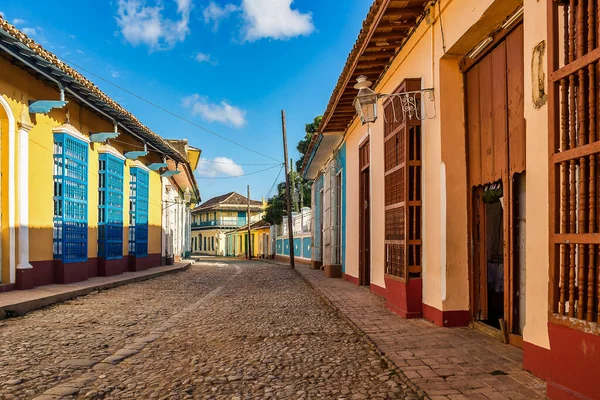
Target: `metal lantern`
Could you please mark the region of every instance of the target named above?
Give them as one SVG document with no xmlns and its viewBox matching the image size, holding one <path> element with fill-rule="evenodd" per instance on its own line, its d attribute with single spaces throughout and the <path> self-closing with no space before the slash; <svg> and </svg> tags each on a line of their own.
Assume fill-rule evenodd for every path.
<svg viewBox="0 0 600 400">
<path fill-rule="evenodd" d="M 368 123 L 375 122 L 377 118 L 377 103 L 379 95 L 370 88 L 372 82 L 367 80 L 366 76 L 362 75 L 357 78 L 357 84 L 355 84 L 354 88 L 359 90 L 357 97 L 355 98 L 354 105 L 363 125 Z"/>
<path fill-rule="evenodd" d="M 191 199 L 191 192 L 189 187 L 187 187 L 184 193 L 184 199 L 185 203 L 190 203 Z"/>
</svg>

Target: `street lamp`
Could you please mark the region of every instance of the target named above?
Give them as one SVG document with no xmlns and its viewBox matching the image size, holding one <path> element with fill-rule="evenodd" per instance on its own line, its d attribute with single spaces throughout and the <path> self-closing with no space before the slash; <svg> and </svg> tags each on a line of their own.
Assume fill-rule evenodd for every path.
<svg viewBox="0 0 600 400">
<path fill-rule="evenodd" d="M 189 204 L 191 201 L 191 192 L 189 187 L 187 187 L 184 193 L 184 200 L 186 204 Z"/>
<path fill-rule="evenodd" d="M 360 91 L 355 99 L 354 105 L 363 125 L 368 123 L 375 122 L 377 118 L 377 103 L 379 95 L 370 88 L 372 82 L 368 80 L 366 76 L 362 75 L 357 78 L 357 83 L 353 86 Z"/>
<path fill-rule="evenodd" d="M 368 80 L 366 76 L 362 75 L 357 78 L 357 82 L 353 87 L 359 91 L 357 96 L 354 101 L 354 106 L 359 117 L 363 125 L 369 123 L 375 122 L 378 118 L 377 113 L 377 103 L 380 98 L 392 98 L 392 111 L 394 122 L 398 122 L 396 118 L 396 110 L 401 111 L 403 119 L 412 119 L 423 120 L 427 118 L 431 119 L 436 117 L 436 112 L 434 94 L 434 88 L 428 88 L 415 91 L 395 93 L 391 94 L 377 93 L 370 88 L 372 82 Z M 430 116 L 426 107 L 421 111 L 422 100 L 425 94 L 428 94 L 429 101 L 433 103 L 433 112 Z M 395 97 L 400 99 L 400 107 L 395 107 L 394 102 Z"/>
</svg>

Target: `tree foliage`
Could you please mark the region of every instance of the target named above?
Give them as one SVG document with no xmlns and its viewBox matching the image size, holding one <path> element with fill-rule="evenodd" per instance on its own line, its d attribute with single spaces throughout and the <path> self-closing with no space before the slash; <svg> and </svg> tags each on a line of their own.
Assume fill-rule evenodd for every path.
<svg viewBox="0 0 600 400">
<path fill-rule="evenodd" d="M 315 134 L 322 119 L 322 116 L 316 116 L 312 122 L 305 125 L 305 137 L 297 143 L 297 149 L 300 154 L 300 158 L 296 163 L 296 171 L 290 171 L 290 184 L 294 183 L 293 197 L 292 202 L 293 211 L 298 211 L 299 208 L 311 206 L 311 187 L 310 183 L 302 178 L 298 171 L 300 170 L 304 162 L 305 156 L 313 136 Z M 283 220 L 283 216 L 287 214 L 286 189 L 285 181 L 277 184 L 277 194 L 268 199 L 265 217 L 264 219 L 271 224 L 280 224 Z M 302 203 L 300 206 L 300 199 L 302 196 Z M 299 192 L 298 187 L 302 193 L 301 197 Z"/>
</svg>

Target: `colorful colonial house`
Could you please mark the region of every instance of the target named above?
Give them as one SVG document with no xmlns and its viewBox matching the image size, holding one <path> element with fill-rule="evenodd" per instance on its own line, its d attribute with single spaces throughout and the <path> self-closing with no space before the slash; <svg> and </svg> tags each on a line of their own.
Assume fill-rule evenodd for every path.
<svg viewBox="0 0 600 400">
<path fill-rule="evenodd" d="M 441 326 L 469 326 L 489 333 L 508 344 L 524 349 L 524 368 L 547 380 L 550 398 L 599 398 L 596 382 L 600 375 L 600 282 L 599 161 L 600 145 L 598 74 L 600 31 L 598 0 L 465 0 L 403 1 L 375 0 L 333 92 L 317 134 L 313 138 L 302 174 L 313 181 L 314 239 L 313 265 L 324 264 L 328 276 L 341 276 L 384 297 L 389 308 L 407 318 L 425 318 Z M 343 258 L 332 251 L 341 240 Z M 335 233 L 340 224 L 346 236 Z"/>
<path fill-rule="evenodd" d="M 194 150 L 182 152 L 153 132 L 84 77 L 0 17 L 0 163 L 1 173 L 0 192 L 2 214 L 0 224 L 0 290 L 25 289 L 48 284 L 80 281 L 95 276 L 115 275 L 128 270 L 138 270 L 161 265 L 169 244 L 164 236 L 163 211 L 173 201 L 199 202 L 199 192 L 193 176 Z M 167 201 L 163 191 L 167 185 L 177 194 Z M 178 235 L 185 235 L 180 225 Z"/>
<path fill-rule="evenodd" d="M 271 250 L 270 224 L 264 220 L 260 220 L 250 224 L 250 230 L 252 249 L 252 258 L 269 258 Z M 227 232 L 225 242 L 226 256 L 237 257 L 247 257 L 248 253 L 247 245 L 248 245 L 248 226 L 244 226 L 232 231 Z"/>
<path fill-rule="evenodd" d="M 274 240 L 272 252 L 277 260 L 289 262 L 291 254 L 291 249 L 293 248 L 295 262 L 307 264 L 311 263 L 314 250 L 311 225 L 312 221 L 312 208 L 304 207 L 301 211 L 292 213 L 293 241 L 291 245 L 290 244 L 287 216 L 283 216 L 282 223 L 271 227 L 271 236 Z"/>
<path fill-rule="evenodd" d="M 203 203 L 192 210 L 192 251 L 196 253 L 220 256 L 224 256 L 228 254 L 226 239 L 226 234 L 243 226 L 247 226 L 248 210 L 248 198 L 235 192 L 231 192 L 226 194 L 212 198 Z M 250 222 L 253 223 L 262 220 L 266 205 L 266 201 L 250 200 Z M 239 254 L 243 251 L 239 249 Z"/>
</svg>

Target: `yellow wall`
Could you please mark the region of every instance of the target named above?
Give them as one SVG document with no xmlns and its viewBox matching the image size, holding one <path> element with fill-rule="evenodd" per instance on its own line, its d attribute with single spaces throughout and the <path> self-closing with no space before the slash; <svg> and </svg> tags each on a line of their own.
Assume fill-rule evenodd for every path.
<svg viewBox="0 0 600 400">
<path fill-rule="evenodd" d="M 65 109 L 53 110 L 47 115 L 30 115 L 33 127 L 29 133 L 29 181 L 30 261 L 53 260 L 52 240 L 53 214 L 53 137 L 52 129 L 66 122 L 66 109 L 69 113 L 71 125 L 87 137 L 92 132 L 113 131 L 112 123 L 81 106 L 68 97 L 69 103 Z M 9 103 L 16 118 L 21 114 L 21 110 L 30 100 L 43 99 L 59 99 L 59 94 L 56 88 L 47 86 L 25 71 L 0 58 L 0 93 Z M 88 155 L 88 225 L 89 229 L 88 258 L 97 258 L 98 196 L 98 150 L 101 144 L 90 144 Z M 161 205 L 162 195 L 159 173 L 150 171 L 149 223 L 149 254 L 161 253 Z M 126 166 L 124 178 L 124 233 L 123 254 L 127 256 L 127 231 L 129 216 L 129 171 Z M 2 193 L 3 199 L 2 204 L 3 210 L 2 233 L 3 265 L 8 265 L 8 247 L 4 242 L 8 234 L 5 230 L 9 223 L 3 219 L 8 217 L 6 196 L 8 191 L 3 179 Z M 128 144 L 113 142 L 114 147 L 121 153 L 131 150 L 138 150 L 142 143 L 124 133 L 117 139 Z M 5 141 L 3 118 L 2 153 L 1 158 L 3 175 L 7 170 L 8 145 Z M 161 158 L 152 152 L 140 161 L 145 164 L 157 161 Z M 2 280 L 6 280 L 5 274 L 8 268 L 3 268 Z M 19 211 L 17 203 L 17 216 Z"/>
</svg>

